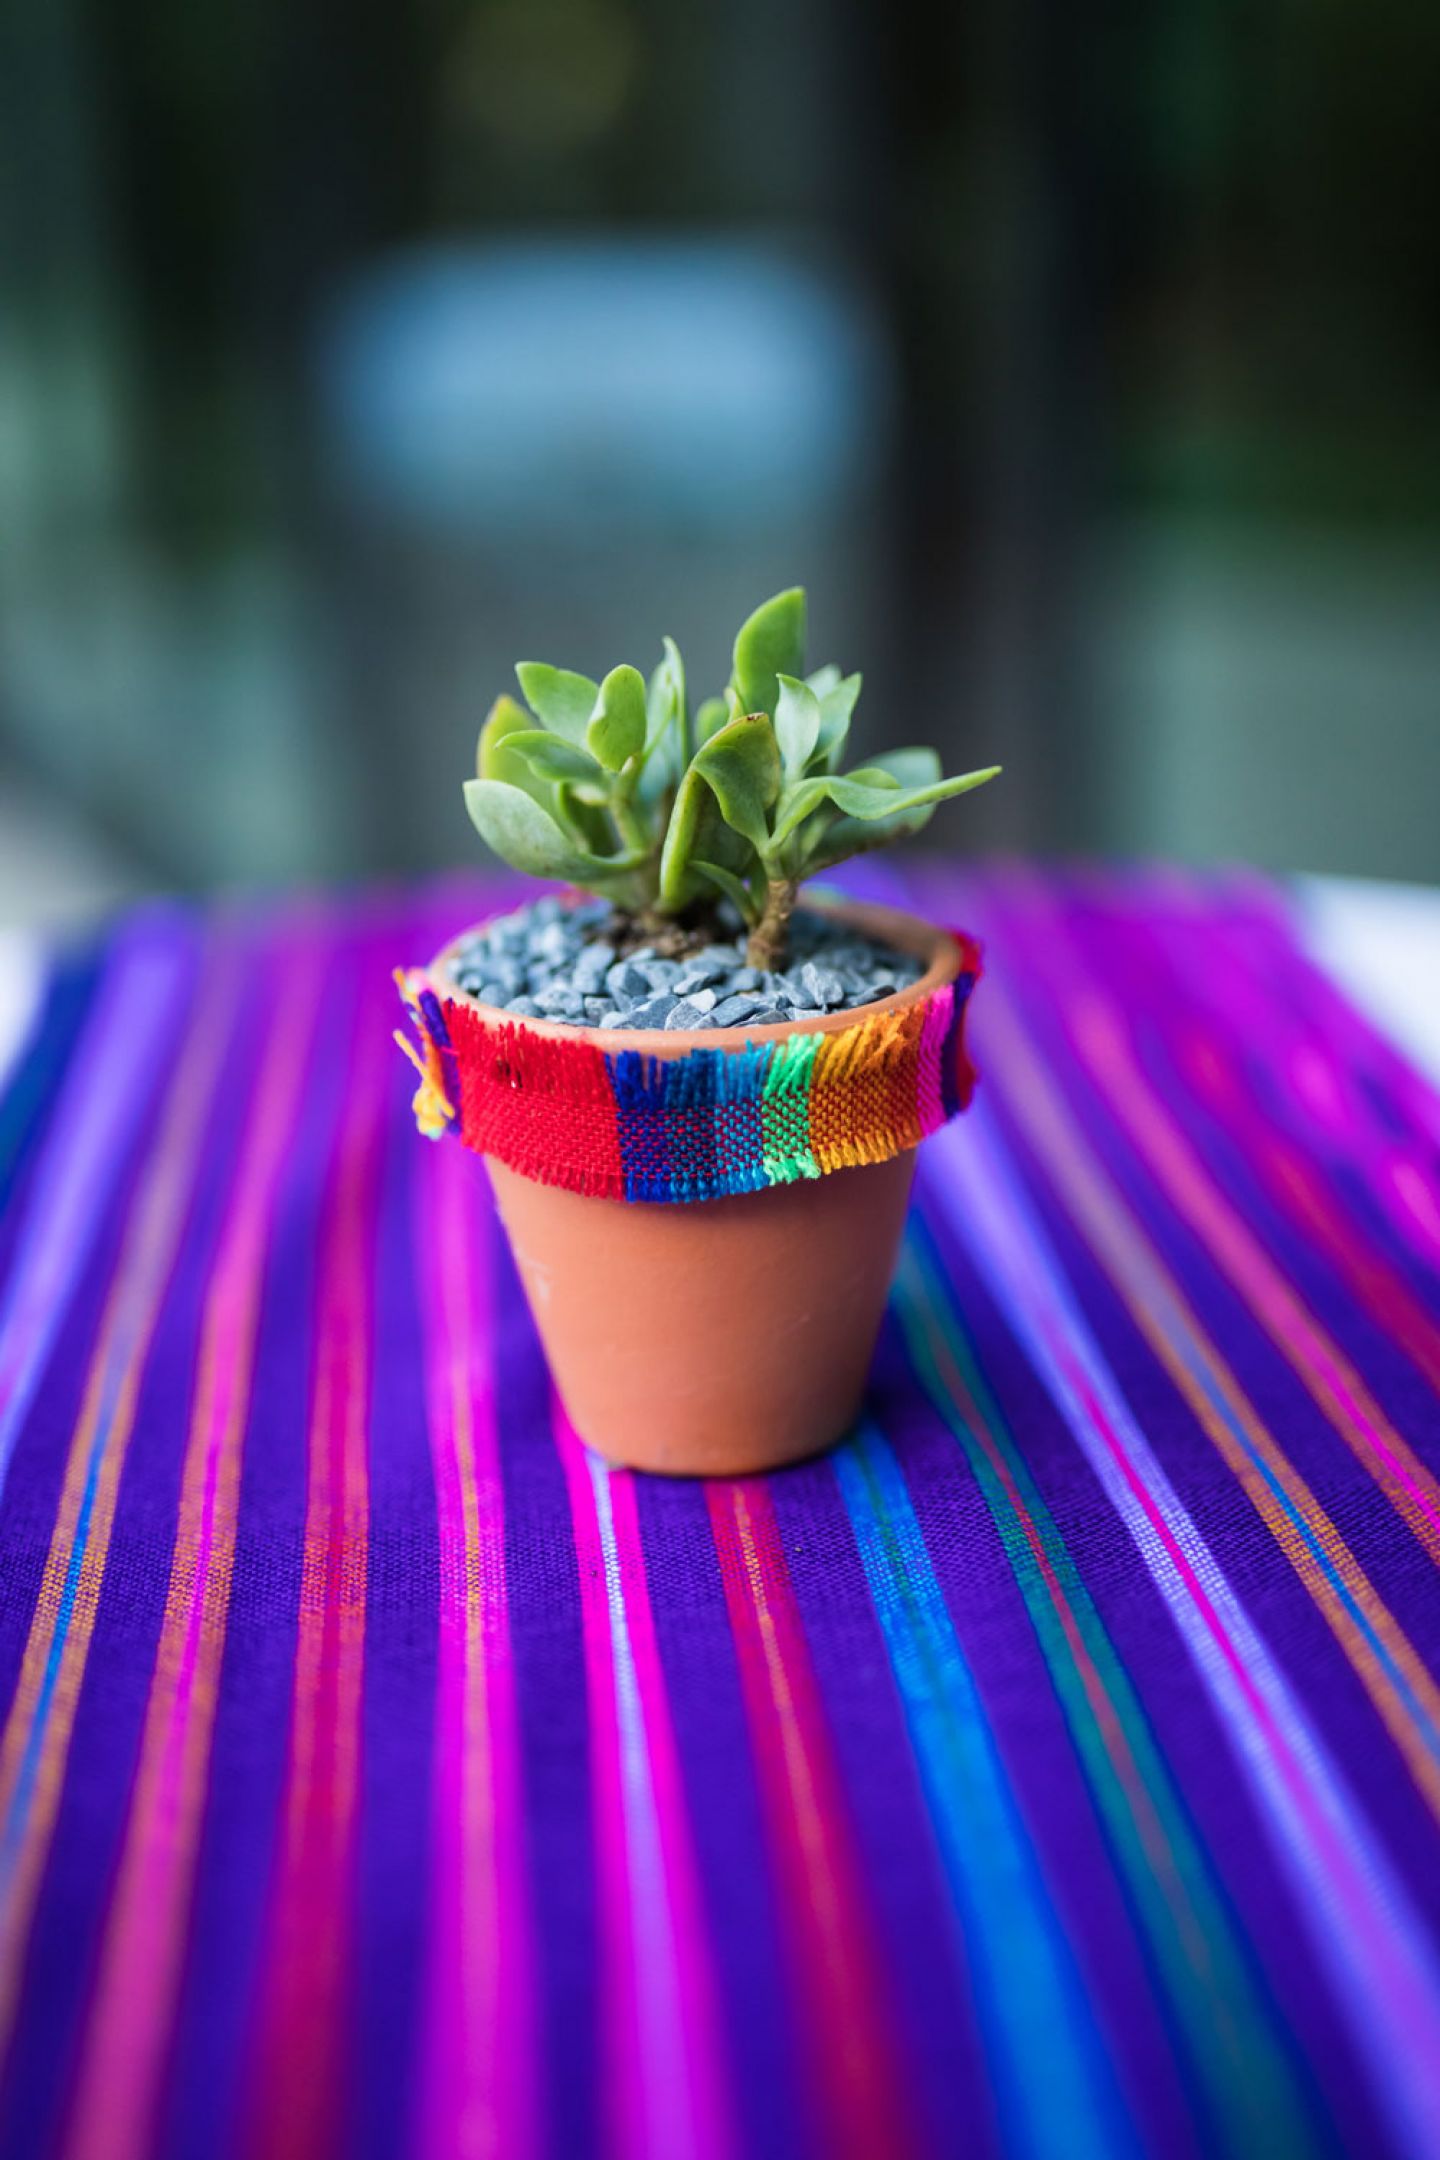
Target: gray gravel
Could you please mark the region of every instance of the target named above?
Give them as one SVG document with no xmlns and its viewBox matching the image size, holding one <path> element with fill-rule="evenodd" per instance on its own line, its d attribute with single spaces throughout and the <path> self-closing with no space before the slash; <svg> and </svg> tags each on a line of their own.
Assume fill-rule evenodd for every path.
<svg viewBox="0 0 1440 2160">
<path fill-rule="evenodd" d="M 760 1026 L 863 1006 L 918 979 L 920 962 L 803 908 L 792 919 L 790 959 L 785 971 L 761 972 L 746 964 L 743 936 L 713 943 L 681 960 L 666 960 L 647 948 L 619 957 L 609 907 L 599 900 L 567 906 L 549 894 L 526 908 L 488 923 L 461 941 L 452 967 L 457 988 L 519 1017 L 549 1016 L 581 1027 L 699 1029 Z"/>
</svg>

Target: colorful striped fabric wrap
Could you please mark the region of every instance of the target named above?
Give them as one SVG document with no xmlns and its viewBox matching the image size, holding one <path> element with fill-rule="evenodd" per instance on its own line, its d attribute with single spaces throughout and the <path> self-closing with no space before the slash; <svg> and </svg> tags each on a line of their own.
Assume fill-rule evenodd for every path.
<svg viewBox="0 0 1440 2160">
<path fill-rule="evenodd" d="M 900 1008 L 827 1033 L 806 1029 L 780 1039 L 696 1048 L 674 1058 L 604 1050 L 580 1029 L 544 1033 L 521 1023 L 493 1024 L 470 1002 L 447 994 L 425 970 L 399 971 L 396 979 L 420 1042 L 396 1038 L 421 1077 L 413 1105 L 419 1130 L 431 1139 L 455 1132 L 468 1147 L 534 1179 L 592 1196 L 669 1204 L 715 1199 L 885 1160 L 912 1148 L 968 1105 L 975 1085 L 964 1029 L 969 998 L 982 969 L 977 940 L 955 932 L 963 958 L 958 977 Z"/>
<path fill-rule="evenodd" d="M 1255 879 L 905 870 L 904 889 L 872 860 L 854 888 L 975 925 L 987 948 L 975 1106 L 921 1149 L 903 1252 L 860 1423 L 834 1454 L 766 1478 L 686 1484 L 608 1470 L 581 1448 L 558 1406 L 482 1168 L 465 1148 L 420 1146 L 394 1046 L 394 953 L 432 950 L 493 888 L 197 916 L 160 910 L 0 992 L 0 2160 L 1363 2160 L 1435 2160 L 1440 2147 L 1440 1097 L 1310 959 L 1290 896 Z"/>
</svg>

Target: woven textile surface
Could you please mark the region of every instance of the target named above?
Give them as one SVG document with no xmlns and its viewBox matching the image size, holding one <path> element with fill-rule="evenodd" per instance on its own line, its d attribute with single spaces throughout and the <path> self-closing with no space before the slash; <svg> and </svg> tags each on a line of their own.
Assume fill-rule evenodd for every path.
<svg viewBox="0 0 1440 2160">
<path fill-rule="evenodd" d="M 854 882 L 980 934 L 987 968 L 970 1016 L 980 1083 L 972 1110 L 929 1140 L 863 1422 L 833 1456 L 761 1481 L 685 1485 L 605 1472 L 565 1427 L 475 1158 L 415 1135 L 390 969 L 438 945 L 488 903 L 477 887 L 260 917 L 143 914 L 55 969 L 0 1101 L 0 2155 L 139 2156 L 783 2156 L 1440 2155 L 1440 1101 L 1304 958 L 1284 894 L 1255 880 L 956 874 L 924 863 Z"/>
<path fill-rule="evenodd" d="M 397 1039 L 422 1079 L 413 1105 L 418 1125 L 429 1138 L 452 1132 L 471 1148 L 537 1180 L 591 1196 L 681 1204 L 749 1192 L 905 1154 L 970 1102 L 974 1076 L 964 1039 L 965 1012 L 981 965 L 975 942 L 961 934 L 962 973 L 902 1010 L 866 1019 L 833 1033 L 801 1032 L 781 1042 L 743 1042 L 739 1048 L 699 1047 L 668 1061 L 627 1050 L 606 1054 L 579 1030 L 557 1038 L 514 1024 L 492 1025 L 417 969 L 396 979 L 423 1050 L 397 1031 Z"/>
</svg>

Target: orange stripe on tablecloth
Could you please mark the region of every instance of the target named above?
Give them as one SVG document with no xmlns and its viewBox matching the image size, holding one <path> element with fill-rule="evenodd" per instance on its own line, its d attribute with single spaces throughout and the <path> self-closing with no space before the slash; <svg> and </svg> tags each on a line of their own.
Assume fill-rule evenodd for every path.
<svg viewBox="0 0 1440 2160">
<path fill-rule="evenodd" d="M 1440 1564 L 1440 1484 L 1395 1427 L 1358 1372 L 1205 1169 L 1144 1079 L 1109 1000 L 1089 991 L 1077 1001 L 1069 1019 L 1077 1045 L 1172 1205 L 1202 1240 L 1355 1458 L 1365 1467 L 1431 1557 Z"/>
<path fill-rule="evenodd" d="M 340 2119 L 342 2048 L 348 2006 L 359 1788 L 368 1526 L 368 1464 L 376 1215 L 392 1050 L 380 995 L 362 995 L 346 1063 L 346 1090 L 321 1232 L 307 1457 L 307 1494 L 294 1687 L 278 1856 L 261 1969 L 244 2143 L 259 2160 L 313 2160 L 333 2147 Z M 389 998 L 378 962 L 369 970 Z"/>
<path fill-rule="evenodd" d="M 51 1843 L 109 1549 L 119 1483 L 134 1424 L 146 1362 L 187 1219 L 234 1011 L 233 954 L 223 947 L 208 961 L 178 1058 L 173 1064 L 160 1122 L 130 1207 L 68 1454 L 58 1510 L 16 1689 L 0 1745 L 0 2056 L 8 2046 L 36 1897 Z"/>
<path fill-rule="evenodd" d="M 72 2160 L 139 2160 L 148 2150 L 181 1976 L 229 1606 L 243 1443 L 248 1417 L 265 1268 L 276 1204 L 301 1102 L 321 980 L 318 953 L 289 957 L 236 1159 L 211 1279 L 205 1298 L 168 1593 L 125 1835 L 75 2087 L 66 2151 Z"/>
<path fill-rule="evenodd" d="M 782 1926 L 791 1939 L 808 2033 L 809 2075 L 824 2127 L 824 2151 L 834 2159 L 877 2160 L 916 2149 L 886 2000 L 879 1982 L 880 1962 L 836 1764 L 769 1493 L 759 1480 L 708 1483 L 708 1506 L 735 1642 L 767 1825 L 781 1887 Z"/>
<path fill-rule="evenodd" d="M 1440 1820 L 1440 1768 L 1433 1737 L 1440 1732 L 1440 1689 L 1327 1513 L 1263 1420 L 1144 1231 L 1081 1138 L 1004 989 L 994 987 L 988 1023 L 1003 1054 L 1007 1100 L 1133 1320 L 1320 1610 L 1433 1812 Z"/>
<path fill-rule="evenodd" d="M 1176 1055 L 1197 1097 L 1214 1107 L 1233 1139 L 1244 1147 L 1261 1179 L 1384 1331 L 1403 1348 L 1436 1392 L 1440 1394 L 1440 1326 L 1404 1277 L 1377 1246 L 1368 1230 L 1335 1199 L 1333 1185 L 1312 1157 L 1271 1121 L 1235 1066 L 1227 1060 L 1225 1037 L 1196 1028 L 1179 1042 Z M 1388 1169 L 1393 1177 L 1393 1157 L 1354 1121 L 1351 1130 L 1367 1178 L 1382 1195 Z"/>
</svg>

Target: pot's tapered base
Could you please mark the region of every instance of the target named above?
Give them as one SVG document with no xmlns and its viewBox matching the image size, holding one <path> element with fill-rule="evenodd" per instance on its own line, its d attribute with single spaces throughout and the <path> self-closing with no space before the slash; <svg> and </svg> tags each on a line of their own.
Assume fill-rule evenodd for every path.
<svg viewBox="0 0 1440 2160">
<path fill-rule="evenodd" d="M 557 1389 L 579 1436 L 609 1462 L 668 1475 L 745 1475 L 805 1459 L 841 1438 L 857 1414 L 904 1221 L 914 1163 L 913 1152 L 873 1165 L 695 1206 L 592 1199 L 531 1181 L 492 1160 L 486 1165 Z"/>
</svg>

